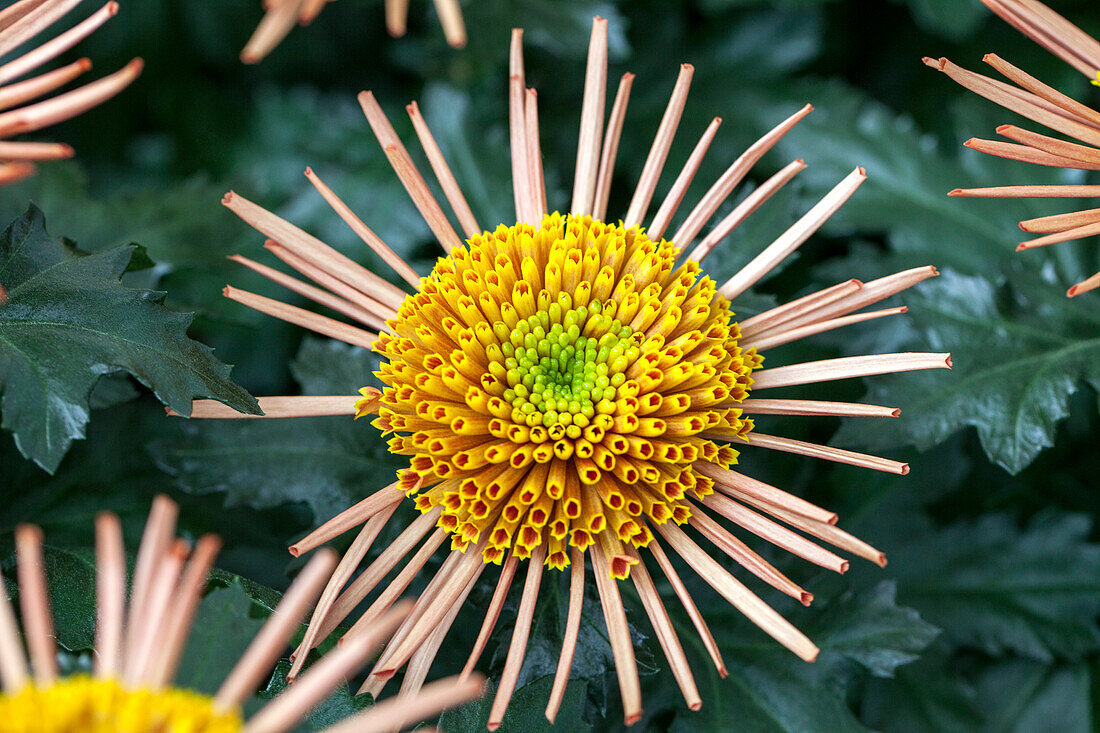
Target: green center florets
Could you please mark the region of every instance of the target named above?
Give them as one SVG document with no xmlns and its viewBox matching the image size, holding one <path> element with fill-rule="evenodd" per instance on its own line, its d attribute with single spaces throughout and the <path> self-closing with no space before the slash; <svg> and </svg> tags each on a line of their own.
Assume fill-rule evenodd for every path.
<svg viewBox="0 0 1100 733">
<path fill-rule="evenodd" d="M 596 414 L 614 413 L 617 390 L 626 380 L 626 369 L 638 358 L 640 335 L 608 314 L 600 302 L 594 301 L 585 306 L 564 310 L 558 303 L 519 322 L 507 334 L 501 346 L 507 387 L 502 398 L 511 405 L 513 422 L 530 426 L 542 425 L 563 437 L 577 437 Z"/>
</svg>

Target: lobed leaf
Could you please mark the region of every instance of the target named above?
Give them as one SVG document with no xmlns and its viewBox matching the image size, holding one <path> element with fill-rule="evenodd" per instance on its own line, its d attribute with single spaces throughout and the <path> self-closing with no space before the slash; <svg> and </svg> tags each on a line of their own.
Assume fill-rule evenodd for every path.
<svg viewBox="0 0 1100 733">
<path fill-rule="evenodd" d="M 164 293 L 127 288 L 119 283 L 136 249 L 125 246 L 93 255 L 81 255 L 67 242 L 48 237 L 42 212 L 33 205 L 0 235 L 0 284 L 6 291 L 6 303 L 0 306 L 0 384 L 3 427 L 13 432 L 21 453 L 52 473 L 74 440 L 83 438 L 90 415 L 90 394 L 102 376 L 125 371 L 152 390 L 162 402 L 181 413 L 189 415 L 192 398 L 214 397 L 242 412 L 258 413 L 255 399 L 229 379 L 229 367 L 215 360 L 210 349 L 186 337 L 192 316 L 173 312 L 163 306 Z"/>
<path fill-rule="evenodd" d="M 1057 658 L 1076 659 L 1100 649 L 1100 630 L 1095 622 L 1100 609 L 1100 546 L 1088 541 L 1091 522 L 1086 516 L 1050 512 L 1038 516 L 1022 529 L 1005 514 L 990 515 L 973 522 L 959 522 L 939 531 L 926 532 L 892 553 L 891 564 L 897 575 L 902 600 L 916 608 L 925 618 L 942 627 L 949 640 L 998 656 L 1014 653 L 1045 661 Z"/>
<path fill-rule="evenodd" d="M 951 351 L 956 368 L 947 374 L 907 374 L 872 380 L 868 401 L 886 400 L 902 407 L 902 419 L 879 425 L 847 421 L 837 438 L 844 442 L 882 449 L 910 443 L 925 450 L 966 426 L 975 427 L 987 456 L 1013 474 L 1027 467 L 1043 449 L 1053 445 L 1057 424 L 1068 415 L 1068 400 L 1085 382 L 1100 390 L 1100 315 L 1087 301 L 1066 299 L 1060 289 L 1028 276 L 1012 276 L 1009 288 L 999 289 L 985 277 L 946 272 L 907 296 L 912 324 L 919 332 L 923 341 L 936 350 Z"/>
<path fill-rule="evenodd" d="M 822 595 L 821 609 L 806 620 L 802 611 L 784 613 L 822 648 L 818 660 L 811 665 L 801 661 L 761 633 L 721 599 L 699 594 L 695 597 L 721 649 L 730 673 L 725 680 L 719 678 L 712 664 L 697 655 L 693 668 L 703 701 L 700 712 L 688 712 L 681 703 L 674 707 L 671 730 L 716 730 L 736 719 L 739 731 L 797 731 L 810 730 L 867 731 L 848 706 L 844 695 L 866 671 L 881 677 L 892 676 L 896 669 L 916 659 L 939 631 L 921 619 L 914 610 L 895 604 L 893 583 L 885 582 L 864 591 Z M 681 642 L 698 652 L 698 643 L 691 628 L 680 624 Z M 678 702 L 675 688 L 662 695 L 662 705 Z M 661 709 L 647 705 L 647 716 L 661 716 Z"/>
</svg>

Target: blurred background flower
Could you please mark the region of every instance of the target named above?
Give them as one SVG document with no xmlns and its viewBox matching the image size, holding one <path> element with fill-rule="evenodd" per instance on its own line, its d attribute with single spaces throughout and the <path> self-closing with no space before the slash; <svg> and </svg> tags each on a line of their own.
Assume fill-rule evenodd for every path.
<svg viewBox="0 0 1100 733">
<path fill-rule="evenodd" d="M 194 545 L 175 535 L 179 507 L 160 494 L 153 501 L 130 580 L 121 523 L 116 515 L 101 511 L 95 517 L 95 572 L 93 674 L 59 674 L 56 639 L 73 631 L 63 626 L 72 619 L 66 614 L 53 618 L 48 577 L 41 528 L 23 523 L 15 530 L 18 615 L 5 593 L 0 599 L 0 709 L 6 730 L 21 733 L 62 733 L 76 731 L 151 733 L 168 730 L 201 733 L 286 733 L 306 718 L 391 635 L 410 609 L 407 603 L 393 609 L 363 639 L 341 646 L 297 685 L 274 692 L 266 703 L 252 698 L 274 667 L 304 614 L 319 595 L 336 562 L 335 552 L 317 554 L 299 575 L 221 682 L 202 678 L 201 687 L 217 685 L 215 694 L 197 692 L 194 679 L 177 687 L 176 679 L 185 660 L 197 613 L 201 618 L 208 578 L 222 541 L 214 535 L 203 535 Z M 480 694 L 484 681 L 473 676 L 468 680 L 442 680 L 419 695 L 380 704 L 325 730 L 331 733 L 357 731 L 379 733 L 407 726 Z M 241 640 L 238 634 L 214 642 L 230 647 Z"/>
<path fill-rule="evenodd" d="M 920 58 L 945 56 L 971 68 L 990 50 L 1094 109 L 1100 88 L 972 0 L 575 0 L 469 0 L 461 4 L 470 39 L 461 53 L 448 47 L 430 3 L 412 1 L 408 35 L 393 40 L 384 29 L 382 1 L 330 3 L 309 28 L 294 30 L 260 66 L 242 66 L 237 55 L 258 21 L 257 0 L 128 0 L 117 17 L 83 42 L 80 51 L 110 69 L 141 55 L 148 68 L 122 98 L 51 130 L 81 151 L 79 160 L 43 163 L 38 176 L 0 191 L 0 219 L 11 221 L 33 200 L 46 212 L 52 233 L 72 237 L 89 252 L 140 242 L 155 265 L 125 274 L 128 285 L 167 289 L 169 306 L 198 313 L 191 335 L 213 345 L 236 379 L 254 394 L 350 394 L 371 380 L 378 361 L 360 349 L 327 343 L 222 299 L 226 282 L 272 297 L 278 292 L 224 258 L 258 243 L 218 201 L 230 186 L 376 270 L 383 266 L 301 177 L 308 164 L 356 211 L 379 212 L 370 224 L 404 259 L 419 268 L 432 262 L 437 246 L 364 124 L 354 94 L 370 88 L 385 100 L 418 100 L 479 221 L 505 221 L 512 204 L 507 153 L 507 63 L 498 52 L 513 26 L 525 26 L 527 84 L 538 88 L 545 169 L 569 177 L 546 180 L 555 197 L 571 182 L 582 64 L 593 14 L 609 18 L 611 78 L 629 69 L 648 81 L 635 92 L 608 211 L 625 211 L 682 60 L 698 69 L 668 166 L 679 167 L 715 113 L 724 123 L 697 178 L 702 188 L 784 111 L 811 99 L 817 108 L 752 173 L 758 184 L 794 157 L 805 157 L 808 168 L 707 263 L 724 280 L 860 163 L 870 178 L 818 234 L 814 249 L 750 291 L 764 307 L 850 277 L 869 277 L 935 262 L 943 274 L 906 297 L 910 318 L 859 324 L 841 340 L 789 346 L 791 362 L 895 350 L 952 351 L 955 370 L 831 384 L 806 398 L 897 405 L 900 420 L 781 422 L 783 436 L 890 455 L 912 466 L 907 478 L 744 453 L 743 470 L 844 515 L 847 529 L 887 553 L 891 563 L 830 578 L 752 545 L 824 603 L 810 610 L 751 585 L 819 643 L 816 666 L 792 659 L 734 613 L 702 606 L 727 662 L 729 678 L 706 672 L 706 650 L 686 645 L 705 705 L 690 714 L 665 674 L 645 674 L 663 665 L 657 642 L 633 625 L 645 704 L 644 725 L 654 729 L 720 729 L 732 719 L 763 728 L 850 730 L 1039 729 L 1088 730 L 1100 657 L 1100 548 L 1096 543 L 1100 365 L 1100 294 L 1065 299 L 1065 287 L 1100 270 L 1095 240 L 1015 255 L 1020 220 L 1059 213 L 1058 202 L 960 200 L 945 195 L 958 186 L 1095 183 L 1095 173 L 1026 166 L 961 148 L 959 141 L 1020 120 L 927 70 Z M 184 534 L 217 531 L 226 538 L 222 567 L 279 589 L 288 585 L 286 544 L 364 496 L 397 467 L 371 430 L 347 430 L 345 417 L 219 424 L 166 419 L 158 402 L 129 379 L 110 377 L 93 392 L 90 428 L 51 475 L 21 458 L 9 436 L 0 436 L 1 538 L 9 547 L 15 522 L 34 521 L 62 548 L 90 547 L 89 511 L 112 507 L 131 528 L 157 487 L 173 481 Z M 562 730 L 617 729 L 622 721 L 599 606 L 584 608 L 578 664 L 557 720 Z M 547 584 L 545 613 L 533 619 L 530 652 L 502 730 L 541 730 L 569 589 Z M 76 619 L 88 593 L 79 549 L 57 549 L 46 557 L 74 579 L 63 589 Z M 1096 38 L 1100 25 L 1092 0 L 1053 0 L 1050 5 Z M 490 714 L 486 703 L 444 716 L 447 731 L 481 730 Z M 476 589 L 454 624 L 478 627 L 492 587 Z M 247 590 L 215 590 L 241 624 L 252 620 Z M 484 659 L 493 675 L 506 663 L 507 635 L 491 640 Z M 456 671 L 468 648 L 441 649 L 438 675 Z M 498 623 L 510 628 L 520 601 L 513 593 Z M 630 622 L 643 613 L 638 600 L 624 596 Z"/>
<path fill-rule="evenodd" d="M 281 42 L 296 24 L 310 25 L 331 0 L 264 0 L 263 6 L 265 14 L 241 54 L 241 61 L 250 64 L 259 63 Z M 435 6 L 448 44 L 455 48 L 463 48 L 466 43 L 466 31 L 459 0 L 435 0 Z M 394 37 L 404 36 L 408 25 L 409 0 L 385 0 L 385 24 L 388 31 Z"/>
<path fill-rule="evenodd" d="M 34 132 L 74 117 L 106 101 L 126 88 L 141 72 L 143 64 L 140 58 L 132 60 L 120 70 L 99 80 L 43 100 L 38 99 L 63 87 L 89 70 L 93 63 L 86 57 L 44 73 L 38 73 L 41 67 L 71 49 L 117 14 L 119 9 L 118 2 L 108 2 L 90 15 L 77 22 L 72 17 L 81 0 L 17 0 L 0 12 L 0 56 L 7 58 L 0 67 L 0 111 L 0 148 L 0 185 L 21 180 L 35 173 L 34 161 L 58 160 L 73 157 L 73 148 L 67 144 L 44 142 L 12 142 L 5 139 L 15 135 Z M 57 33 L 57 25 L 65 29 Z"/>
</svg>

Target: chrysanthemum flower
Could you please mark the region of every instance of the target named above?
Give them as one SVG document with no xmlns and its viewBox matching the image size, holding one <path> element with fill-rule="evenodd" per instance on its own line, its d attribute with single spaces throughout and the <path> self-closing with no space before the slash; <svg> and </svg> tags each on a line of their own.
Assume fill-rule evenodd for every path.
<svg viewBox="0 0 1100 733">
<path fill-rule="evenodd" d="M 241 60 L 248 64 L 259 63 L 285 38 L 296 24 L 309 25 L 331 0 L 263 0 L 265 15 L 242 51 Z M 459 0 L 433 0 L 448 44 L 455 49 L 466 47 L 467 35 Z M 388 32 L 395 37 L 405 36 L 410 0 L 385 0 L 385 21 Z"/>
<path fill-rule="evenodd" d="M 19 601 L 30 666 L 20 638 L 17 619 L 6 593 L 0 592 L 0 728 L 11 733 L 161 733 L 168 731 L 199 733 L 277 733 L 293 728 L 348 675 L 354 673 L 407 616 L 410 604 L 401 604 L 377 620 L 368 632 L 349 641 L 245 721 L 240 707 L 264 681 L 336 566 L 335 552 L 321 552 L 306 565 L 214 697 L 171 686 L 221 540 L 204 535 L 192 550 L 184 540 L 174 538 L 177 506 L 162 495 L 155 500 L 141 540 L 127 605 L 127 567 L 120 521 L 106 512 L 96 518 L 97 612 L 93 674 L 60 677 L 43 560 L 41 529 L 25 524 L 16 529 Z M 418 697 L 380 703 L 326 730 L 331 733 L 397 730 L 481 694 L 482 679 L 444 680 L 424 688 Z"/>
<path fill-rule="evenodd" d="M 972 139 L 964 143 L 967 147 L 1004 158 L 1040 165 L 1076 170 L 1100 170 L 1100 113 L 1049 86 L 994 54 L 988 54 L 982 59 L 1012 83 L 1007 83 L 965 70 L 946 59 L 923 59 L 926 64 L 945 73 L 956 82 L 981 96 L 1077 142 L 1072 142 L 1011 125 L 1001 125 L 995 132 L 1012 142 Z M 1080 71 L 1096 85 L 1100 81 L 1100 43 L 1038 0 L 981 0 L 994 12 L 1014 27 Z M 1100 207 L 1021 221 L 1018 226 L 1025 232 L 1042 235 L 1018 244 L 1019 251 L 1100 235 Z M 1100 185 L 1024 185 L 952 190 L 950 196 L 996 198 L 1050 198 L 1083 199 L 1100 197 Z M 1067 296 L 1072 297 L 1100 287 L 1100 272 L 1068 288 Z"/>
<path fill-rule="evenodd" d="M 68 144 L 9 141 L 12 136 L 35 131 L 74 117 L 108 100 L 126 88 L 142 72 L 142 59 L 135 59 L 115 73 L 73 90 L 33 104 L 28 103 L 63 86 L 89 70 L 93 64 L 86 58 L 22 81 L 16 81 L 67 51 L 95 31 L 118 12 L 118 3 L 111 1 L 76 25 L 22 55 L 0 64 L 0 186 L 21 180 L 35 173 L 34 162 L 70 158 L 74 151 Z M 80 4 L 82 0 L 19 0 L 0 12 L 0 57 L 6 56 L 57 23 Z"/>
<path fill-rule="evenodd" d="M 268 238 L 266 248 L 316 286 L 241 256 L 236 261 L 353 320 L 358 326 L 230 287 L 225 295 L 260 311 L 382 355 L 382 391 L 365 387 L 360 396 L 261 398 L 268 417 L 374 414 L 392 452 L 410 457 L 395 481 L 325 524 L 290 549 L 300 555 L 361 524 L 362 528 L 323 593 L 293 667 L 377 588 L 382 590 L 345 638 L 370 628 L 449 539 L 447 557 L 362 687 L 375 693 L 403 667 L 402 694 L 416 692 L 470 589 L 493 564 L 497 587 L 464 670 L 469 674 L 480 658 L 522 561 L 527 561 L 522 596 L 489 726 L 499 726 L 518 677 L 545 568 L 571 571 L 571 594 L 564 643 L 546 715 L 552 720 L 561 704 L 577 640 L 588 561 L 601 599 L 628 723 L 641 716 L 639 680 L 618 581 L 633 582 L 687 703 L 693 709 L 702 704 L 684 653 L 643 556 L 651 556 L 682 602 L 721 674 L 726 673 L 720 652 L 668 556 L 673 552 L 762 629 L 803 659 L 814 661 L 819 648 L 696 543 L 699 536 L 763 581 L 807 605 L 812 596 L 734 536 L 723 519 L 822 567 L 844 573 L 849 562 L 810 537 L 882 565 L 884 554 L 836 527 L 836 514 L 734 470 L 740 446 L 767 448 L 905 475 L 909 467 L 896 461 L 757 432 L 752 418 L 761 415 L 898 416 L 892 407 L 765 397 L 769 389 L 900 371 L 950 367 L 949 355 L 908 353 L 851 357 L 762 369 L 762 353 L 810 335 L 904 311 L 904 307 L 862 310 L 937 274 L 933 267 L 918 268 L 865 283 L 852 279 L 736 322 L 736 299 L 811 236 L 866 178 L 858 168 L 732 278 L 720 284 L 705 274 L 701 263 L 744 219 L 806 166 L 796 159 L 750 193 L 703 237 L 698 236 L 761 156 L 813 109 L 807 104 L 737 158 L 666 239 L 671 224 L 721 121 L 709 125 L 648 224 L 643 228 L 685 104 L 694 69 L 683 65 L 628 210 L 618 224 L 606 220 L 609 186 L 634 75 L 623 76 L 605 128 L 607 21 L 596 18 L 591 38 L 572 200 L 568 214 L 550 213 L 542 172 L 536 92 L 525 85 L 520 30 L 513 31 L 509 106 L 516 223 L 481 229 L 415 103 L 406 110 L 466 242 L 458 235 L 371 92 L 359 95 L 363 110 L 394 169 L 446 253 L 426 277 L 419 276 L 373 233 L 311 169 L 305 173 L 334 210 L 413 290 L 400 289 L 288 222 L 231 192 L 223 203 Z M 423 514 L 345 588 L 382 528 L 407 495 Z M 236 417 L 219 403 L 199 401 L 193 416 Z M 411 553 L 396 578 L 381 583 Z"/>
</svg>

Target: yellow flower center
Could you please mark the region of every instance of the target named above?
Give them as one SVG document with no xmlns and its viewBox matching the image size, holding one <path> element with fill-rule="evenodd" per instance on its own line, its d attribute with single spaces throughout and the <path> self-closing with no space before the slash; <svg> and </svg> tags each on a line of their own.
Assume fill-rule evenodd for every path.
<svg viewBox="0 0 1100 733">
<path fill-rule="evenodd" d="M 552 303 L 545 314 L 536 316 L 535 322 L 521 319 L 493 353 L 487 371 L 495 379 L 502 379 L 508 383 L 502 398 L 512 406 L 511 421 L 516 426 L 546 426 L 550 440 L 578 439 L 598 414 L 613 414 L 618 389 L 626 382 L 626 369 L 640 357 L 641 336 L 619 321 L 602 312 L 602 304 L 595 300 L 584 306 L 563 310 L 562 304 L 570 301 L 564 293 L 559 293 L 560 303 Z M 598 338 L 582 334 L 600 334 Z"/>
<path fill-rule="evenodd" d="M 398 474 L 422 512 L 439 510 L 439 526 L 451 532 L 454 549 L 479 546 L 487 562 L 499 562 L 510 548 L 521 559 L 547 543 L 547 565 L 561 569 L 569 564 L 568 547 L 600 546 L 617 577 L 626 577 L 633 560 L 622 545 L 644 546 L 653 538 L 647 522 L 688 521 L 687 495 L 701 498 L 713 490 L 713 482 L 693 468 L 700 460 L 725 467 L 736 461 L 737 451 L 709 439 L 746 435 L 752 426 L 736 406 L 745 398 L 761 357 L 738 346 L 740 331 L 725 300 L 692 260 L 676 266 L 677 250 L 669 241 L 652 242 L 642 230 L 554 213 L 537 225 L 519 224 L 476 236 L 441 260 L 416 294 L 408 296 L 374 348 L 387 359 L 378 375 L 385 384 L 375 424 L 389 435 L 391 452 L 411 456 L 410 468 Z"/>
<path fill-rule="evenodd" d="M 0 729 L 14 733 L 175 733 L 237 733 L 244 726 L 237 713 L 222 713 L 213 711 L 211 698 L 189 691 L 174 689 L 160 690 L 126 689 L 114 680 L 99 680 L 84 676 L 71 676 L 43 689 L 28 685 L 16 694 L 0 696 Z"/>
</svg>

